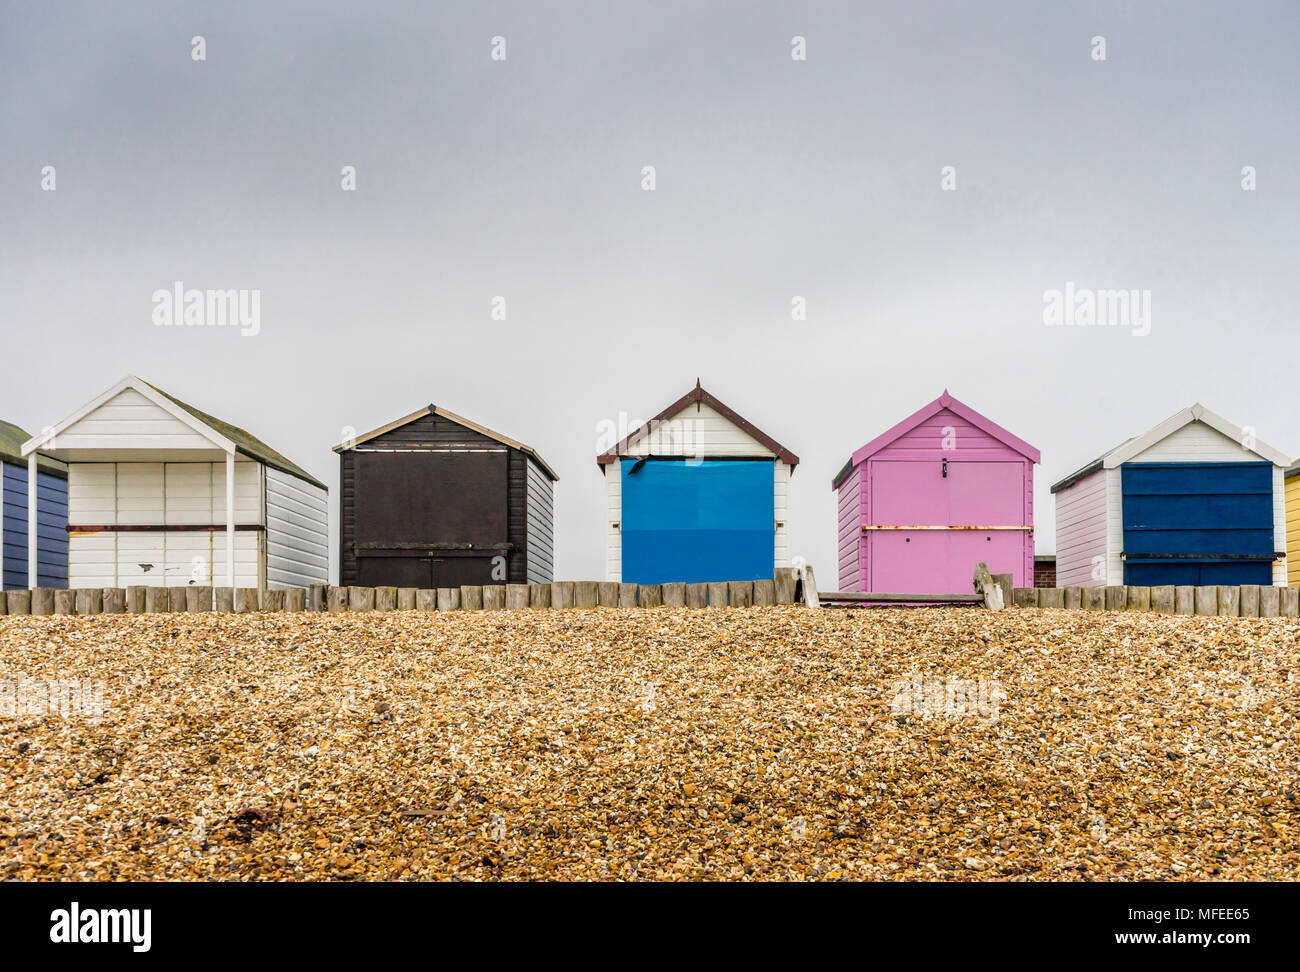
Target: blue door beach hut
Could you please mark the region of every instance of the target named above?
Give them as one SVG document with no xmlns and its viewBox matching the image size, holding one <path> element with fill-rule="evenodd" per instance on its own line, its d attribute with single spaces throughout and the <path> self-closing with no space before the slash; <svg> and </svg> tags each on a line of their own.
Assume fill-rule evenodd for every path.
<svg viewBox="0 0 1300 972">
<path fill-rule="evenodd" d="M 606 541 L 606 581 L 649 584 L 680 581 L 691 583 L 770 578 L 775 567 L 789 566 L 788 507 L 790 477 L 799 460 L 796 455 L 699 386 L 695 388 L 596 457 L 605 478 Z"/>
<path fill-rule="evenodd" d="M 1287 584 L 1284 481 L 1287 456 L 1258 440 L 1251 429 L 1239 427 L 1198 404 L 1182 410 L 1144 434 L 1128 440 L 1052 486 L 1056 502 L 1057 586 L 1156 585 L 1283 585 Z"/>
</svg>

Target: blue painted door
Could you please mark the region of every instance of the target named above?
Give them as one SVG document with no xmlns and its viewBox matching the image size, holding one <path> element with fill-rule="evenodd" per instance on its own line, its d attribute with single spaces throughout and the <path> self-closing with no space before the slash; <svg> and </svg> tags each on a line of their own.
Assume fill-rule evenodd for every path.
<svg viewBox="0 0 1300 972">
<path fill-rule="evenodd" d="M 1271 584 L 1274 553 L 1273 466 L 1266 462 L 1217 463 L 1134 463 L 1122 465 L 1123 525 L 1126 585 L 1212 585 Z"/>
<path fill-rule="evenodd" d="M 774 565 L 774 469 L 772 461 L 722 460 L 623 460 L 621 468 L 622 492 L 622 581 L 630 583 L 700 582 L 771 578 Z"/>
</svg>

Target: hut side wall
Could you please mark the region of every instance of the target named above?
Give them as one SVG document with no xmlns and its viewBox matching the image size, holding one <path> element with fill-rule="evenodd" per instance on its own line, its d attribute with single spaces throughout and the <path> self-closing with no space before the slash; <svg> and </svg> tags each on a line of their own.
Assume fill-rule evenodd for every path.
<svg viewBox="0 0 1300 972">
<path fill-rule="evenodd" d="M 553 555 L 554 518 L 553 509 L 553 481 L 529 456 L 526 463 L 527 502 L 526 507 L 527 525 L 525 542 L 526 578 L 528 583 L 546 583 L 552 581 L 554 568 Z"/>
<path fill-rule="evenodd" d="M 1056 586 L 1102 587 L 1107 580 L 1104 570 L 1094 577 L 1094 558 L 1101 558 L 1096 562 L 1105 565 L 1107 556 L 1107 470 L 1099 469 L 1056 493 Z"/>
<path fill-rule="evenodd" d="M 287 473 L 267 467 L 265 471 L 266 519 L 266 583 L 268 588 L 305 587 L 316 581 L 328 581 L 328 499 L 326 491 Z"/>
<path fill-rule="evenodd" d="M 357 582 L 356 556 L 352 546 L 355 535 L 356 522 L 355 517 L 356 501 L 355 480 L 355 453 L 349 449 L 339 453 L 340 463 L 339 508 L 340 521 L 338 536 L 338 570 L 340 586 L 354 586 Z"/>
<path fill-rule="evenodd" d="M 839 590 L 846 592 L 860 592 L 862 583 L 862 570 L 860 556 L 862 512 L 861 477 L 862 466 L 856 466 L 840 485 L 838 492 L 838 574 Z"/>
<path fill-rule="evenodd" d="M 1288 586 L 1300 586 L 1300 476 L 1293 476 L 1284 482 L 1284 495 L 1286 532 L 1286 548 L 1288 555 Z"/>
<path fill-rule="evenodd" d="M 3 565 L 0 590 L 20 590 L 28 588 L 27 467 L 0 462 L 0 561 Z M 37 530 L 38 550 L 38 586 L 60 588 L 68 587 L 67 480 L 38 470 L 37 481 L 38 522 Z"/>
<path fill-rule="evenodd" d="M 774 567 L 789 567 L 791 560 L 788 523 L 789 511 L 791 469 L 788 464 L 778 459 L 774 464 Z"/>
<path fill-rule="evenodd" d="M 621 463 L 614 462 L 604 466 L 605 484 L 606 556 L 605 581 L 622 582 L 622 549 L 621 526 L 622 494 Z"/>
<path fill-rule="evenodd" d="M 507 581 L 511 583 L 527 583 L 528 484 L 527 479 L 528 456 L 511 449 L 508 455 L 508 541 L 513 546 L 507 557 Z"/>
</svg>

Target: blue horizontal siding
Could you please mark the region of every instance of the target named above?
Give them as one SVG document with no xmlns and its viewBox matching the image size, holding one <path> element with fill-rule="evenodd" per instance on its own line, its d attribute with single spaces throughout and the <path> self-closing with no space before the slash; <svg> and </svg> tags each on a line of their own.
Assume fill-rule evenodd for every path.
<svg viewBox="0 0 1300 972">
<path fill-rule="evenodd" d="M 38 471 L 37 484 L 37 518 L 38 586 L 66 589 L 68 582 L 68 513 L 66 480 Z M 0 463 L 2 476 L 0 492 L 0 513 L 3 517 L 3 586 L 5 590 L 26 589 L 28 585 L 27 568 L 27 468 L 12 464 Z"/>
</svg>

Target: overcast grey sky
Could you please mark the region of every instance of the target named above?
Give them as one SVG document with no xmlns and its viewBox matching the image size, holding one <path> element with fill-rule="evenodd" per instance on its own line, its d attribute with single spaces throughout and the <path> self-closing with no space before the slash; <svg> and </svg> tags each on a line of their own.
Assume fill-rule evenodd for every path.
<svg viewBox="0 0 1300 972">
<path fill-rule="evenodd" d="M 0 415 L 36 432 L 131 372 L 261 437 L 334 488 L 342 428 L 367 430 L 433 401 L 536 447 L 557 471 L 557 576 L 603 578 L 602 481 L 594 461 L 598 421 L 654 414 L 701 379 L 705 387 L 802 457 L 792 483 L 791 550 L 835 576 L 833 477 L 850 453 L 945 389 L 1043 450 L 1036 476 L 1037 549 L 1054 550 L 1050 482 L 1197 399 L 1287 453 L 1300 451 L 1295 369 L 1300 143 L 1300 4 L 1294 3 L 436 3 L 33 3 L 0 2 L 0 284 L 4 363 Z M 261 290 L 260 332 L 154 326 L 151 294 L 178 281 L 189 287 Z M 1131 327 L 1052 328 L 1044 324 L 1044 291 L 1076 287 L 1151 291 L 1150 334 L 1136 338 Z M 343 166 L 356 166 L 357 191 L 340 189 Z M 792 297 L 807 299 L 807 321 L 791 320 Z M 56 167 L 56 191 L 42 190 L 42 167 Z M 505 297 L 507 320 L 491 320 L 491 300 Z M 794 36 L 806 37 L 807 60 L 791 59 Z M 642 190 L 642 167 L 655 166 L 656 190 Z M 192 37 L 205 38 L 206 61 L 192 60 Z M 956 191 L 941 188 L 943 167 L 956 168 Z M 506 60 L 491 59 L 493 37 L 505 37 Z M 1243 191 L 1243 167 L 1255 167 L 1257 189 Z"/>
</svg>

